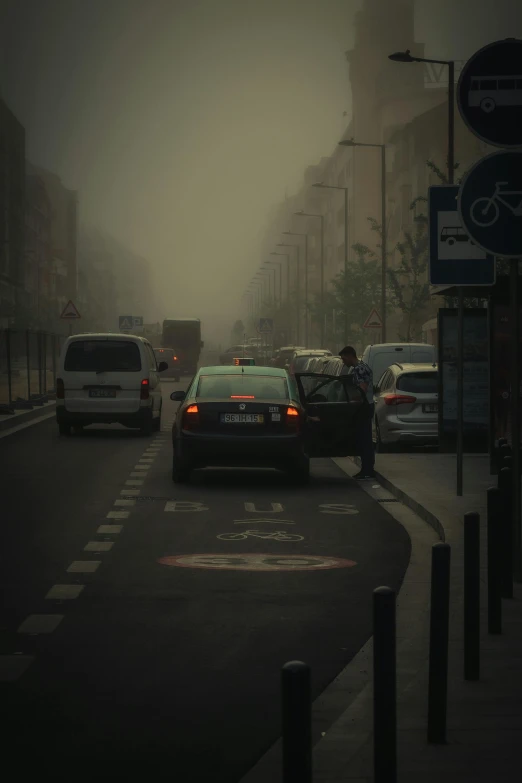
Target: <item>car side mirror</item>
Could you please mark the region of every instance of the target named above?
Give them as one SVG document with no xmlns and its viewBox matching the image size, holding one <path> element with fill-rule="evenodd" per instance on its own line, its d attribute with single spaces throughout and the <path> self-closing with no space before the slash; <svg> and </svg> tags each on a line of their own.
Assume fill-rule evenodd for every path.
<svg viewBox="0 0 522 783">
<path fill-rule="evenodd" d="M 159 363 L 158 368 L 158 372 L 162 372 L 168 369 L 168 363 L 163 361 Z"/>
<path fill-rule="evenodd" d="M 178 390 L 171 393 L 170 398 L 172 401 L 179 402 L 183 402 L 186 396 L 186 392 L 182 390 Z"/>
</svg>

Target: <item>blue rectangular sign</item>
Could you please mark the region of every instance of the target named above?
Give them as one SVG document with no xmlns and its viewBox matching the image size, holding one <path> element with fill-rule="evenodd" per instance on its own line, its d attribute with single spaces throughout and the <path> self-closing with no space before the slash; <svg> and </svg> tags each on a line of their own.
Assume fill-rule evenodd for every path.
<svg viewBox="0 0 522 783">
<path fill-rule="evenodd" d="M 429 281 L 433 285 L 478 286 L 492 286 L 495 282 L 495 258 L 476 246 L 462 225 L 457 206 L 457 199 L 460 188 L 456 185 L 443 185 L 429 187 Z"/>
</svg>

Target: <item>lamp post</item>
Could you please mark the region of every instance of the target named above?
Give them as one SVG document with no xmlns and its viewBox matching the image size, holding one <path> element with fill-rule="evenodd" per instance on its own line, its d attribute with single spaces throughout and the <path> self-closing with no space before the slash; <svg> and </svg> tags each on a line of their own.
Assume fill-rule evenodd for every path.
<svg viewBox="0 0 522 783">
<path fill-rule="evenodd" d="M 320 218 L 321 224 L 321 252 L 320 275 L 320 296 L 321 310 L 320 333 L 321 347 L 324 347 L 324 215 L 322 214 L 307 213 L 302 210 L 294 213 L 296 216 L 303 217 L 309 217 Z"/>
<path fill-rule="evenodd" d="M 277 246 L 284 247 L 293 247 L 297 250 L 296 257 L 296 344 L 299 345 L 300 335 L 300 246 L 301 245 L 283 242 L 277 244 Z"/>
<path fill-rule="evenodd" d="M 308 324 L 308 233 L 299 232 L 283 231 L 283 235 L 305 237 L 305 256 L 304 273 L 305 277 L 304 296 L 305 311 L 304 315 L 305 321 L 305 343 L 308 348 L 309 343 Z"/>
<path fill-rule="evenodd" d="M 265 271 L 268 271 L 271 275 L 271 281 L 273 288 L 273 292 L 272 303 L 275 308 L 277 300 L 276 279 L 276 269 L 269 269 Z M 276 262 L 264 262 L 265 266 Z M 273 273 L 273 278 L 272 276 Z"/>
<path fill-rule="evenodd" d="M 268 261 L 264 264 L 271 265 L 277 265 L 279 268 L 279 296 L 278 305 L 280 310 L 282 303 L 282 261 Z M 275 253 L 271 253 L 271 255 L 280 255 Z M 276 270 L 274 268 L 274 276 Z M 275 291 L 275 286 L 274 289 Z"/>
<path fill-rule="evenodd" d="M 352 138 L 338 143 L 342 146 L 353 147 L 369 147 L 380 148 L 381 152 L 381 219 L 382 227 L 381 250 L 381 313 L 382 327 L 381 342 L 386 342 L 386 279 L 387 257 L 386 214 L 386 148 L 384 144 L 375 144 L 355 142 Z"/>
<path fill-rule="evenodd" d="M 349 216 L 348 211 L 348 196 L 349 188 L 347 187 L 328 185 L 322 182 L 312 184 L 314 187 L 344 191 L 344 208 L 345 212 L 344 219 L 344 271 L 345 279 L 344 324 L 344 340 L 346 344 L 348 341 L 348 322 L 349 318 L 346 303 L 346 292 L 348 273 L 348 256 L 349 252 L 348 245 Z"/>
<path fill-rule="evenodd" d="M 287 277 L 286 300 L 289 304 L 289 263 L 290 253 L 281 253 L 273 251 L 270 255 L 285 257 L 287 265 Z M 281 308 L 282 306 L 282 295 L 281 297 Z M 281 284 L 281 277 L 280 282 Z M 281 267 L 282 270 L 282 264 Z"/>
</svg>

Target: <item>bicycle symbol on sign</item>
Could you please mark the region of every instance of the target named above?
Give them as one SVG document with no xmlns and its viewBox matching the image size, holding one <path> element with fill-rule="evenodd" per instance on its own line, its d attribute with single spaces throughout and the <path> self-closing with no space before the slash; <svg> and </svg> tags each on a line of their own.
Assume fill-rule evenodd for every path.
<svg viewBox="0 0 522 783">
<path fill-rule="evenodd" d="M 244 540 L 250 537 L 268 540 L 272 540 L 284 542 L 292 542 L 305 540 L 303 536 L 297 534 L 293 534 L 280 530 L 269 532 L 253 530 L 247 530 L 242 532 L 232 533 L 226 533 L 220 534 L 216 537 L 221 540 L 231 541 Z"/>
<path fill-rule="evenodd" d="M 501 190 L 502 187 L 510 184 L 507 182 L 495 182 L 495 191 L 491 197 L 478 197 L 472 204 L 470 210 L 470 216 L 472 220 L 476 225 L 484 228 L 494 225 L 498 220 L 500 213 L 499 203 L 504 205 L 515 217 L 522 217 L 522 191 L 517 191 Z M 506 196 L 512 197 L 516 196 L 520 198 L 515 206 L 506 199 Z"/>
</svg>

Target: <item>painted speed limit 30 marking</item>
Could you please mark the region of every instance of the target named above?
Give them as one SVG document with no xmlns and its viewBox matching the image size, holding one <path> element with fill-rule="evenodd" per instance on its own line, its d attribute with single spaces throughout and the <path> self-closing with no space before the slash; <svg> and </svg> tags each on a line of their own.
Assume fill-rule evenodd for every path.
<svg viewBox="0 0 522 783">
<path fill-rule="evenodd" d="M 192 568 L 251 571 L 291 571 L 324 570 L 355 567 L 358 563 L 348 559 L 318 556 L 280 555 L 255 553 L 238 555 L 234 554 L 222 554 L 209 553 L 203 554 L 168 556 L 159 559 L 158 563 L 166 566 Z"/>
</svg>

